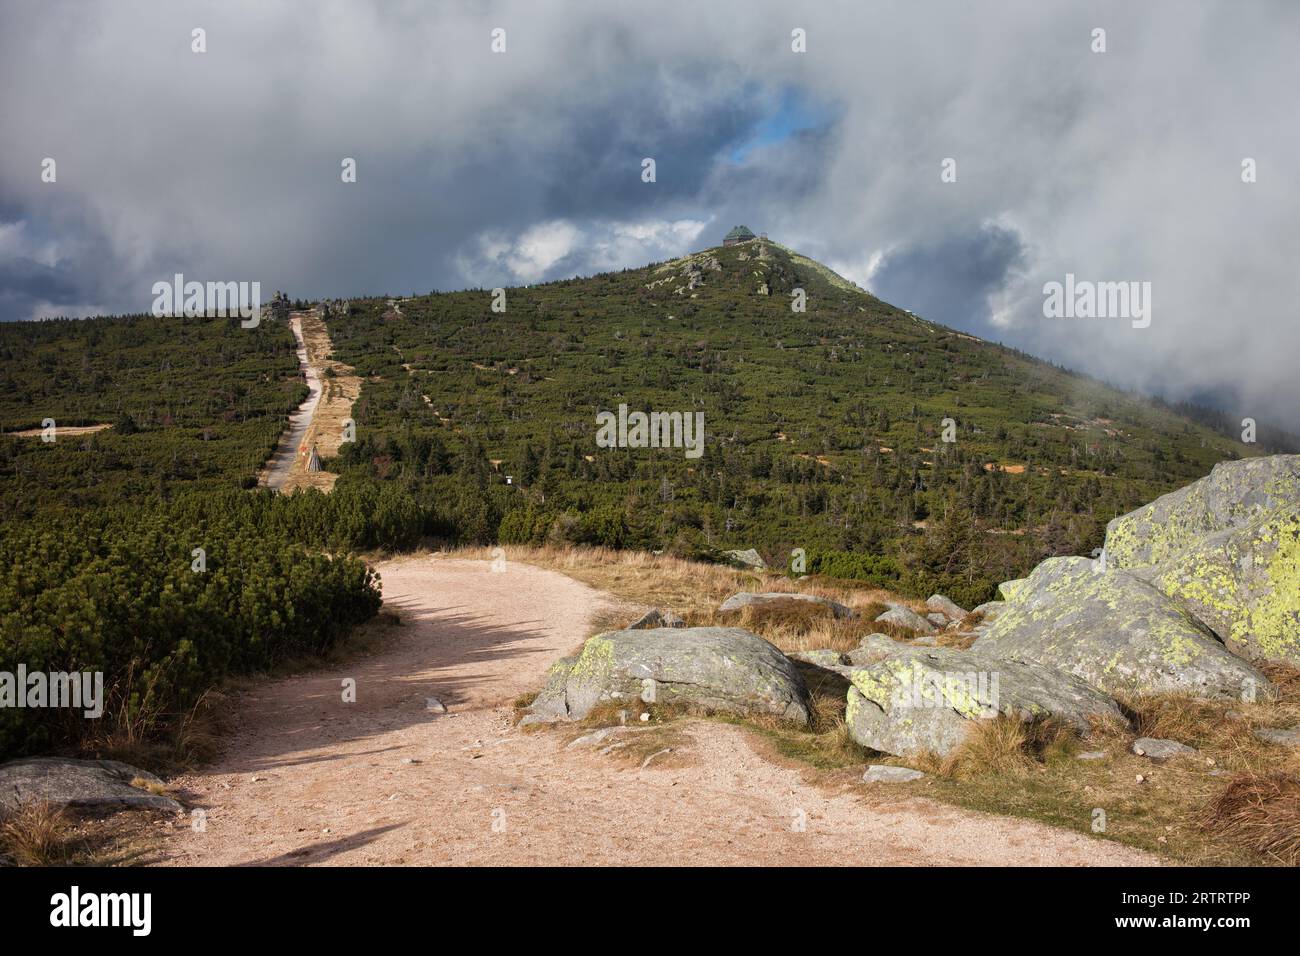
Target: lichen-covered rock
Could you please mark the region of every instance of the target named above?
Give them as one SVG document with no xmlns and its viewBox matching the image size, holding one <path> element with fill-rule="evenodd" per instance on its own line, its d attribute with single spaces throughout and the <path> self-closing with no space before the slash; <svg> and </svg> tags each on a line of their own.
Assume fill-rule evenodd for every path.
<svg viewBox="0 0 1300 956">
<path fill-rule="evenodd" d="M 943 755 L 959 746 L 976 721 L 1003 714 L 1030 721 L 1056 717 L 1086 734 L 1094 720 L 1124 720 L 1115 702 L 1105 694 L 1075 678 L 1052 669 L 951 648 L 919 648 L 894 642 L 872 641 L 849 655 L 855 666 L 850 673 L 846 720 L 852 738 L 865 747 L 899 756 L 928 751 Z"/>
<path fill-rule="evenodd" d="M 982 623 L 992 623 L 1001 612 L 1005 605 L 1006 601 L 991 601 L 979 605 L 972 609 L 972 614 L 980 614 Z"/>
<path fill-rule="evenodd" d="M 702 627 L 612 631 L 588 639 L 579 655 L 557 661 L 548 673 L 546 684 L 530 706 L 530 715 L 536 718 L 581 719 L 600 703 L 649 697 L 656 703 L 698 705 L 709 709 L 738 713 L 755 712 L 775 715 L 807 724 L 807 690 L 796 666 L 769 642 L 741 628 Z"/>
<path fill-rule="evenodd" d="M 967 612 L 946 596 L 941 594 L 933 594 L 926 601 L 927 608 L 931 611 L 943 614 L 950 620 L 959 620 L 966 616 Z"/>
<path fill-rule="evenodd" d="M 1146 580 L 1184 606 L 1223 640 L 1230 650 L 1250 659 L 1300 665 L 1300 455 L 1252 459 L 1220 464 L 1206 477 L 1108 524 L 1106 551 L 1108 562 Z"/>
<path fill-rule="evenodd" d="M 1154 587 L 1128 573 L 1084 558 L 1069 557 L 1044 560 L 1018 588 L 987 632 L 975 641 L 974 649 L 999 657 L 1038 663 L 1067 672 L 1110 694 L 1184 692 L 1213 697 L 1235 698 L 1273 695 L 1273 687 L 1257 668 L 1230 653 L 1210 630 Z"/>
<path fill-rule="evenodd" d="M 14 760 L 0 765 L 0 809 L 13 809 L 30 802 L 47 802 L 55 806 L 99 809 L 147 809 L 179 812 L 182 808 L 176 800 L 161 792 L 161 780 L 149 773 L 118 761 L 43 757 Z"/>
<path fill-rule="evenodd" d="M 1129 569 L 1181 603 L 1201 621 L 1211 628 L 1233 652 L 1252 660 L 1282 662 L 1300 667 L 1300 505 L 1290 510 L 1271 513 L 1248 525 L 1232 528 L 1206 538 L 1162 563 Z"/>
<path fill-rule="evenodd" d="M 763 593 L 739 592 L 727 598 L 719 608 L 720 612 L 729 612 L 738 611 L 748 606 L 797 601 L 821 605 L 829 608 L 836 619 L 848 619 L 855 616 L 854 612 L 846 606 L 830 599 L 813 595 L 789 592 L 767 592 Z"/>
<path fill-rule="evenodd" d="M 1072 556 L 1065 556 L 1045 559 L 1037 565 L 1030 575 L 1015 582 L 1012 591 L 1014 596 L 1001 602 L 1004 611 L 1014 606 L 1016 602 L 1026 600 L 1032 595 L 1047 591 L 1057 591 L 1062 584 L 1066 585 L 1078 575 L 1085 572 L 1100 573 L 1105 567 L 1090 558 Z"/>
<path fill-rule="evenodd" d="M 935 629 L 932 623 L 910 609 L 902 605 L 892 605 L 890 609 L 875 618 L 875 622 L 890 624 L 910 629 L 922 634 L 932 633 Z"/>
<path fill-rule="evenodd" d="M 757 550 L 751 549 L 724 551 L 724 555 L 732 564 L 742 567 L 760 570 L 766 570 L 767 566 L 764 560 Z"/>
<path fill-rule="evenodd" d="M 1025 581 L 1027 579 L 1014 579 L 1009 581 L 1003 582 L 998 585 L 998 591 L 1004 601 L 1010 600 Z"/>
<path fill-rule="evenodd" d="M 898 648 L 907 648 L 909 644 L 894 639 L 886 635 L 877 633 L 871 633 L 863 636 L 860 641 L 859 647 L 845 655 L 851 664 L 858 666 L 868 664 L 889 656 Z"/>
<path fill-rule="evenodd" d="M 1205 538 L 1231 529 L 1249 526 L 1268 514 L 1300 507 L 1300 455 L 1278 455 L 1216 464 L 1210 475 L 1162 497 L 1141 508 L 1112 520 L 1107 527 L 1105 551 L 1110 564 L 1123 568 L 1160 563 L 1176 557 Z"/>
</svg>

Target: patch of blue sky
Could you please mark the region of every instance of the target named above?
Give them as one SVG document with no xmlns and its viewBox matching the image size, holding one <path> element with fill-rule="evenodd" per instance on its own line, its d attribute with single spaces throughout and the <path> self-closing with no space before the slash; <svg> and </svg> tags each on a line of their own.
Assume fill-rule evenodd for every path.
<svg viewBox="0 0 1300 956">
<path fill-rule="evenodd" d="M 827 105 L 819 102 L 795 87 L 784 87 L 777 93 L 774 110 L 756 125 L 749 136 L 731 149 L 728 158 L 732 163 L 741 164 L 755 151 L 774 146 L 783 142 L 802 131 L 821 129 L 833 123 L 835 119 L 834 111 Z"/>
</svg>

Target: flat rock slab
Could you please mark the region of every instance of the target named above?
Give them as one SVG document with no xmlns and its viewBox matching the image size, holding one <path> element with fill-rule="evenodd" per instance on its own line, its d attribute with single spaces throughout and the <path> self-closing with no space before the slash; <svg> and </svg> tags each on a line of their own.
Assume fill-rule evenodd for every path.
<svg viewBox="0 0 1300 956">
<path fill-rule="evenodd" d="M 865 783 L 884 782 L 899 783 L 915 781 L 926 776 L 923 772 L 913 769 L 904 767 L 887 765 L 869 765 L 864 772 L 862 779 Z"/>
<path fill-rule="evenodd" d="M 570 749 L 587 746 L 593 746 L 601 743 L 612 734 L 617 732 L 620 728 L 601 728 L 597 730 L 579 737 L 570 742 L 565 749 Z"/>
<path fill-rule="evenodd" d="M 727 598 L 719 608 L 721 612 L 739 611 L 745 607 L 794 602 L 812 603 L 827 607 L 831 610 L 835 619 L 851 619 L 856 613 L 846 606 L 827 598 L 805 594 L 789 592 L 739 592 Z"/>
<path fill-rule="evenodd" d="M 1142 737 L 1136 740 L 1132 746 L 1133 753 L 1156 761 L 1166 760 L 1179 755 L 1189 755 L 1197 753 L 1196 749 L 1177 741 L 1157 738 Z"/>
<path fill-rule="evenodd" d="M 589 638 L 578 655 L 557 661 L 548 672 L 545 686 L 529 708 L 532 716 L 582 720 L 596 705 L 636 699 L 653 703 L 692 705 L 725 712 L 771 714 L 805 724 L 808 720 L 808 697 L 803 678 L 793 662 L 767 641 L 741 628 L 703 627 L 612 631 Z"/>
<path fill-rule="evenodd" d="M 1300 747 L 1300 726 L 1288 728 L 1258 728 L 1253 732 L 1257 738 L 1265 742 L 1288 747 Z"/>
<path fill-rule="evenodd" d="M 0 807 L 13 810 L 24 804 L 43 801 L 61 807 L 104 809 L 149 809 L 179 812 L 183 809 L 176 800 L 132 785 L 132 780 L 161 786 L 161 780 L 149 773 L 117 761 L 38 757 L 16 760 L 0 765 Z"/>
</svg>

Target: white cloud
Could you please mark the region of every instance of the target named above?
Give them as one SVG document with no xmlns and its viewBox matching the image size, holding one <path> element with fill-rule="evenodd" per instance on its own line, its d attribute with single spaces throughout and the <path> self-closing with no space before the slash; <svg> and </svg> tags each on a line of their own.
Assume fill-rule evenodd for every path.
<svg viewBox="0 0 1300 956">
<path fill-rule="evenodd" d="M 834 271 L 868 291 L 872 291 L 872 283 L 887 255 L 887 249 L 877 249 L 863 257 L 842 260 L 834 259 L 827 259 L 826 265 Z"/>
<path fill-rule="evenodd" d="M 504 257 L 504 263 L 515 278 L 525 282 L 533 282 L 545 275 L 555 264 L 569 255 L 581 236 L 580 231 L 571 223 L 564 221 L 553 221 L 532 226 L 523 232 Z"/>
<path fill-rule="evenodd" d="M 695 248 L 707 223 L 694 220 L 649 220 L 630 222 L 594 222 L 581 227 L 567 220 L 554 220 L 530 226 L 513 238 L 498 229 L 483 233 L 471 240 L 469 251 L 456 256 L 456 266 L 466 283 L 488 288 L 500 284 L 529 284 L 545 280 L 639 266 L 651 261 L 679 256 Z"/>
<path fill-rule="evenodd" d="M 789 52 L 788 5 L 777 0 L 663 0 L 658 5 L 551 3 L 505 0 L 488 6 L 433 2 L 279 4 L 209 0 L 182 5 L 130 0 L 95 6 L 52 0 L 38 5 L 0 4 L 0 63 L 23 82 L 0 86 L 6 149 L 0 151 L 0 211 L 31 226 L 0 236 L 0 318 L 25 318 L 30 303 L 107 303 L 111 309 L 148 308 L 151 281 L 173 273 L 253 280 L 303 296 L 365 294 L 534 281 L 664 259 L 719 240 L 713 225 L 745 222 L 883 294 L 910 263 L 909 289 L 946 288 L 982 315 L 971 327 L 1085 371 L 1177 396 L 1230 388 L 1248 405 L 1300 428 L 1295 262 L 1300 261 L 1300 182 L 1291 173 L 1300 139 L 1292 114 L 1300 76 L 1300 7 L 1293 3 L 1160 0 L 1065 5 L 1013 0 L 990 6 L 955 0 L 831 0 L 799 10 L 809 52 Z M 1098 280 L 1151 280 L 1155 305 L 1151 328 L 1043 321 L 1041 284 L 1069 273 Z M 728 161 L 790 89 L 831 119 L 817 136 L 790 136 Z M 947 255 L 992 221 L 1019 240 L 1024 252 L 968 262 Z M 188 52 L 193 23 L 208 25 L 209 53 Z M 490 27 L 509 28 L 509 53 L 489 52 Z M 1091 27 L 1106 24 L 1110 52 L 1089 52 Z M 358 158 L 358 183 L 339 183 L 341 157 Z M 58 159 L 58 184 L 39 182 L 43 156 Z M 1240 183 L 1240 160 L 1258 160 L 1259 183 Z M 658 182 L 641 184 L 639 161 L 656 157 Z M 939 183 L 940 161 L 957 159 L 957 183 Z M 969 317 L 956 310 L 926 317 L 959 324 Z M 57 276 L 4 262 L 47 265 Z"/>
</svg>

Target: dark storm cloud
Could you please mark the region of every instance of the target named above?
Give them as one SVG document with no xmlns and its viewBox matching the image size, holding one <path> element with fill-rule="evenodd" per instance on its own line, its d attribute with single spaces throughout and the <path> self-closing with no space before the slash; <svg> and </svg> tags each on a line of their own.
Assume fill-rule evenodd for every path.
<svg viewBox="0 0 1300 956">
<path fill-rule="evenodd" d="M 560 120 L 567 134 L 561 146 L 546 157 L 545 212 L 552 216 L 637 217 L 644 214 L 648 196 L 657 204 L 695 204 L 717 159 L 749 135 L 765 119 L 765 108 L 771 107 L 757 90 L 743 91 L 743 78 L 738 76 L 725 87 L 743 92 L 720 100 L 701 99 L 688 125 L 673 116 L 681 88 L 705 88 L 699 67 L 692 67 L 670 83 L 654 78 L 633 84 L 621 83 L 602 94 L 601 99 L 581 116 L 566 116 Z M 656 160 L 656 180 L 652 193 L 639 175 L 644 157 Z M 519 160 L 531 162 L 526 153 Z"/>
<path fill-rule="evenodd" d="M 14 258 L 0 263 L 0 287 L 7 291 L 14 291 L 31 300 L 57 301 L 69 297 L 77 288 L 74 277 L 43 264 L 24 258 Z"/>
<path fill-rule="evenodd" d="M 1002 289 L 1011 275 L 1023 269 L 1026 263 L 1026 250 L 1020 237 L 1012 230 L 992 224 L 985 224 L 931 243 L 891 251 L 882 258 L 873 278 L 872 291 L 881 298 L 910 310 L 918 315 L 970 330 L 978 330 L 986 337 L 997 331 L 990 323 L 990 297 Z"/>
<path fill-rule="evenodd" d="M 0 314 L 29 317 L 36 311 L 51 304 L 76 301 L 79 289 L 74 277 L 30 259 L 13 257 L 0 261 Z"/>
<path fill-rule="evenodd" d="M 1294 121 L 1300 6 L 1279 2 L 1007 3 L 726 0 L 645 5 L 518 0 L 486 4 L 397 0 L 390 2 L 16 2 L 0 5 L 0 259 L 4 264 L 0 317 L 148 308 L 151 283 L 178 271 L 199 279 L 256 280 L 307 297 L 518 283 L 639 264 L 713 244 L 730 225 L 746 222 L 916 312 L 1167 397 L 1235 394 L 1244 407 L 1300 428 L 1297 295 L 1300 129 Z M 1151 281 L 1154 292 L 1153 324 L 1045 319 L 1042 286 L 1069 274 L 1098 281 Z M 339 182 L 342 157 L 358 160 L 358 183 Z M 40 161 L 58 159 L 58 183 L 40 182 Z M 207 29 L 208 53 L 190 53 L 192 28 Z M 1258 160 L 1258 183 L 1241 183 L 1242 158 Z M 507 53 L 490 52 L 489 31 L 507 29 Z M 641 158 L 657 160 L 657 183 L 641 183 Z M 807 53 L 791 53 L 790 30 L 807 30 Z M 939 163 L 956 158 L 957 182 L 940 183 Z M 1089 48 L 1096 27 L 1107 30 L 1107 53 Z"/>
</svg>

